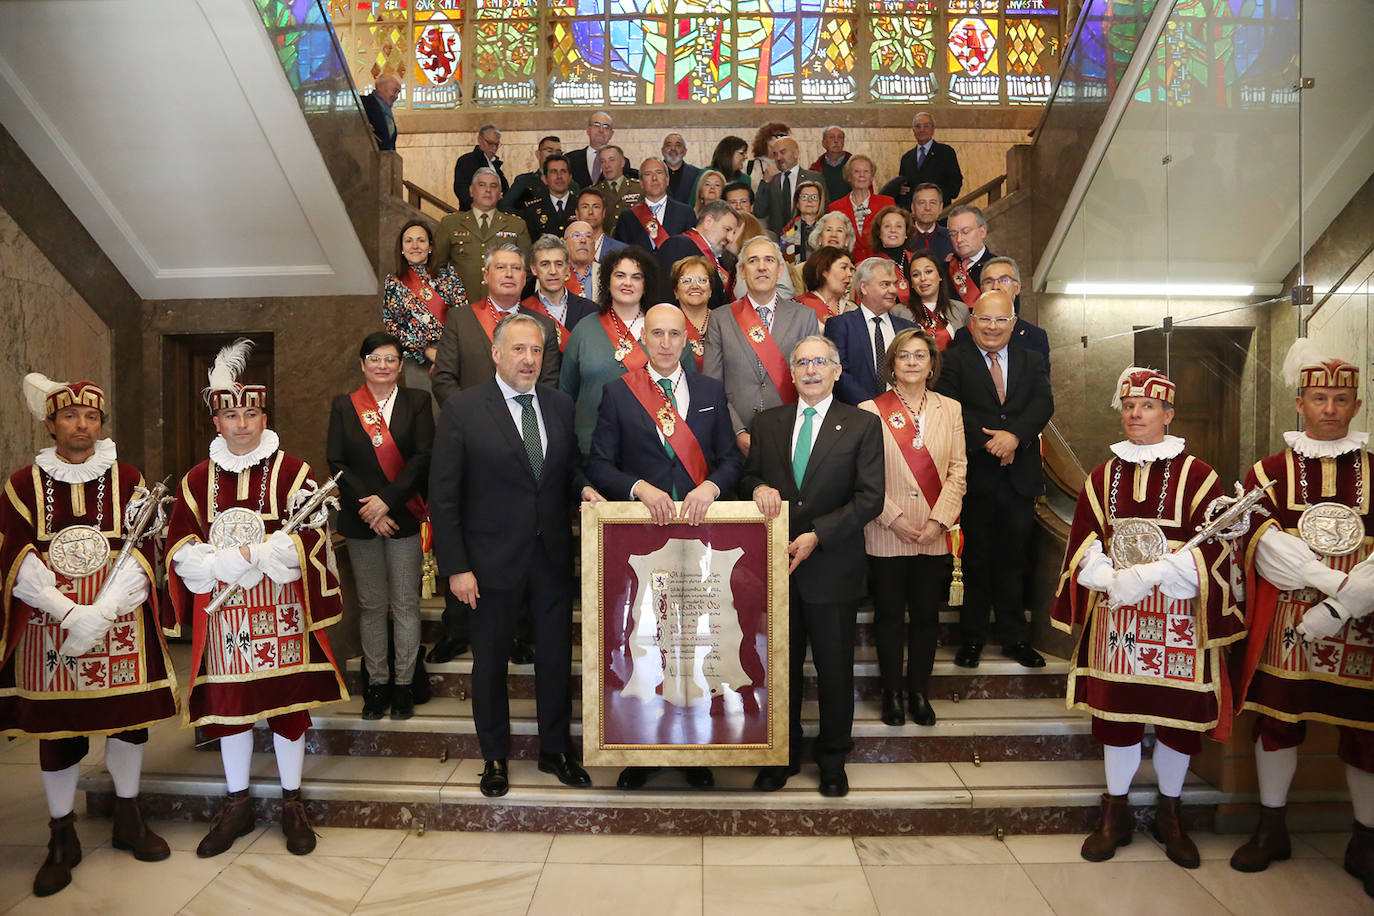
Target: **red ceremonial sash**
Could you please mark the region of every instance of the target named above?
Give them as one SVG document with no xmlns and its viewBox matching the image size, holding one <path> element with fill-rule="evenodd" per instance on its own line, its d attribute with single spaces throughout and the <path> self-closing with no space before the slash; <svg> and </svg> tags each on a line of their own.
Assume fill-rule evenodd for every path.
<svg viewBox="0 0 1374 916">
<path fill-rule="evenodd" d="M 922 303 L 912 306 L 912 311 L 918 315 L 918 322 L 922 327 L 930 332 L 935 339 L 939 350 L 943 351 L 951 344 L 952 338 L 944 321 L 940 319 L 939 314 L 934 314 Z"/>
<path fill-rule="evenodd" d="M 434 316 L 441 324 L 445 322 L 448 310 L 448 304 L 427 279 L 423 279 L 412 270 L 407 269 L 400 279 L 402 283 Z"/>
<path fill-rule="evenodd" d="M 694 243 L 704 257 L 713 264 L 723 285 L 729 290 L 730 286 L 730 280 L 729 273 L 723 268 L 714 252 L 701 234 L 696 229 L 692 229 L 683 234 Z"/>
<path fill-rule="evenodd" d="M 884 422 L 891 432 L 905 461 L 929 506 L 933 509 L 942 491 L 943 486 L 928 449 L 923 446 L 916 448 L 913 433 L 916 428 L 916 423 L 895 391 L 890 390 L 875 398 L 874 402 Z"/>
<path fill-rule="evenodd" d="M 816 314 L 823 326 L 830 318 L 834 317 L 830 311 L 828 306 L 819 294 L 812 292 L 803 295 L 797 298 L 798 302 L 811 308 Z"/>
<path fill-rule="evenodd" d="M 528 298 L 521 303 L 522 306 L 550 318 L 554 322 L 556 329 L 556 340 L 561 354 L 565 351 L 569 333 L 568 328 L 548 311 L 537 294 Z"/>
<path fill-rule="evenodd" d="M 565 286 L 571 294 L 580 296 L 584 296 L 584 287 L 578 276 L 575 268 L 570 268 L 570 276 L 565 282 Z"/>
<path fill-rule="evenodd" d="M 373 395 L 365 384 L 350 394 L 350 398 L 364 431 L 370 436 L 380 466 L 388 481 L 394 482 L 404 466 L 405 462 Z M 423 520 L 428 514 L 426 500 L 416 492 L 406 503 L 407 508 L 415 518 Z"/>
<path fill-rule="evenodd" d="M 962 260 L 957 255 L 949 254 L 946 259 L 953 286 L 965 304 L 972 308 L 980 296 L 980 291 L 963 265 Z"/>
<path fill-rule="evenodd" d="M 769 376 L 784 403 L 797 403 L 798 396 L 784 356 L 769 332 L 763 325 L 749 298 L 745 296 L 734 302 L 730 308 L 744 335 Z"/>
<path fill-rule="evenodd" d="M 629 342 L 630 346 L 628 351 L 623 350 L 620 335 L 612 311 L 609 309 L 598 317 L 615 354 L 614 358 L 623 365 L 627 373 L 633 373 L 647 364 L 647 355 L 641 346 L 631 338 Z"/>
<path fill-rule="evenodd" d="M 654 218 L 652 210 L 643 200 L 633 207 L 632 211 L 646 231 L 655 249 L 662 245 L 670 237 L 663 226 Z"/>
<path fill-rule="evenodd" d="M 640 371 L 630 372 L 624 378 L 629 388 L 656 426 L 665 437 L 697 486 L 705 482 L 708 472 L 708 466 L 699 442 L 684 420 L 683 421 L 661 387 L 651 379 L 647 367 Z"/>
<path fill-rule="evenodd" d="M 702 371 L 704 360 L 704 341 L 699 330 L 689 318 L 685 323 L 688 337 L 688 347 L 692 350 L 698 372 Z"/>
<path fill-rule="evenodd" d="M 494 335 L 495 329 L 501 317 L 493 302 L 489 297 L 472 307 L 474 314 L 486 333 L 490 341 L 494 341 Z"/>
</svg>

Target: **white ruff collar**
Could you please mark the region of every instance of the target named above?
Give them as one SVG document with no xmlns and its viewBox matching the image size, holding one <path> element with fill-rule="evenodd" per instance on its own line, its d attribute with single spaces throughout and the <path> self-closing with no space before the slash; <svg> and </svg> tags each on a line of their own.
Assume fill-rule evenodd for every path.
<svg viewBox="0 0 1374 916">
<path fill-rule="evenodd" d="M 236 455 L 231 452 L 222 436 L 218 434 L 209 446 L 210 459 L 220 468 L 231 473 L 238 473 L 257 464 L 277 451 L 279 447 L 279 437 L 272 429 L 265 429 L 258 446 L 250 453 L 243 455 Z"/>
<path fill-rule="evenodd" d="M 1112 444 L 1109 449 L 1123 461 L 1142 465 L 1156 460 L 1173 458 L 1183 452 L 1186 442 L 1183 438 L 1166 435 L 1162 442 L 1146 445 L 1138 445 L 1126 440 Z"/>
<path fill-rule="evenodd" d="M 1284 433 L 1285 442 L 1295 453 L 1308 458 L 1331 458 L 1362 449 L 1368 442 L 1371 435 L 1367 432 L 1352 432 L 1342 439 L 1334 440 L 1314 440 L 1304 431 L 1290 431 Z"/>
<path fill-rule="evenodd" d="M 80 464 L 69 463 L 57 455 L 54 445 L 40 451 L 35 458 L 35 462 L 41 470 L 60 482 L 72 484 L 86 483 L 100 478 L 113 466 L 117 459 L 116 445 L 112 439 L 97 440 L 93 455 Z"/>
</svg>

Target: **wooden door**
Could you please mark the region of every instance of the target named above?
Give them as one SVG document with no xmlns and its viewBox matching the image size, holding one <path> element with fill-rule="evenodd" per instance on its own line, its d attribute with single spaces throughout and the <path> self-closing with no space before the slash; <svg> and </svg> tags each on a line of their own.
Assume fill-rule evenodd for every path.
<svg viewBox="0 0 1374 916">
<path fill-rule="evenodd" d="M 165 335 L 163 339 L 163 389 L 166 408 L 163 432 L 165 472 L 177 478 L 206 457 L 209 444 L 217 434 L 202 396 L 210 368 L 218 351 L 244 334 L 190 334 L 186 335 Z M 261 384 L 267 386 L 269 415 L 273 405 L 273 334 L 266 332 L 250 334 L 254 343 L 244 371 L 237 380 L 243 384 Z"/>
</svg>

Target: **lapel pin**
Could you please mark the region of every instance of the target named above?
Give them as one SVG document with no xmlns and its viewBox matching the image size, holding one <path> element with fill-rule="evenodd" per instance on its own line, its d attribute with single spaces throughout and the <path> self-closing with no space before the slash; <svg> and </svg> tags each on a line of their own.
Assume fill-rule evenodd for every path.
<svg viewBox="0 0 1374 916">
<path fill-rule="evenodd" d="M 837 431 L 841 431 L 842 429 L 842 425 L 838 424 L 834 427 Z"/>
</svg>

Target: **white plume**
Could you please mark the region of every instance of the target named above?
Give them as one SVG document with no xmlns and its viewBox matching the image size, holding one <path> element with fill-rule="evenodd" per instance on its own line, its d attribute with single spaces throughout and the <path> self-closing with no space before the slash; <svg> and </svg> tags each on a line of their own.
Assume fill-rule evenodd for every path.
<svg viewBox="0 0 1374 916">
<path fill-rule="evenodd" d="M 238 388 L 237 377 L 245 368 L 248 354 L 254 344 L 248 338 L 240 338 L 219 351 L 208 374 L 209 386 L 201 393 L 208 405 L 211 392 L 218 390 L 232 390 Z"/>
<path fill-rule="evenodd" d="M 28 409 L 37 419 L 42 420 L 47 418 L 46 399 L 52 392 L 66 386 L 67 382 L 57 382 L 40 373 L 33 372 L 25 375 L 22 381 L 23 392 Z"/>
<path fill-rule="evenodd" d="M 1320 347 L 1312 340 L 1306 337 L 1299 337 L 1294 341 L 1285 358 L 1282 368 L 1282 375 L 1285 383 L 1291 386 L 1297 386 L 1300 372 L 1304 366 L 1321 364 L 1329 356 L 1321 351 Z"/>
<path fill-rule="evenodd" d="M 1120 388 L 1130 375 L 1137 372 L 1159 372 L 1149 367 L 1133 366 L 1128 366 L 1120 375 L 1114 387 L 1111 402 L 1111 406 L 1113 410 L 1121 410 L 1122 406 L 1122 401 L 1120 395 Z"/>
</svg>

